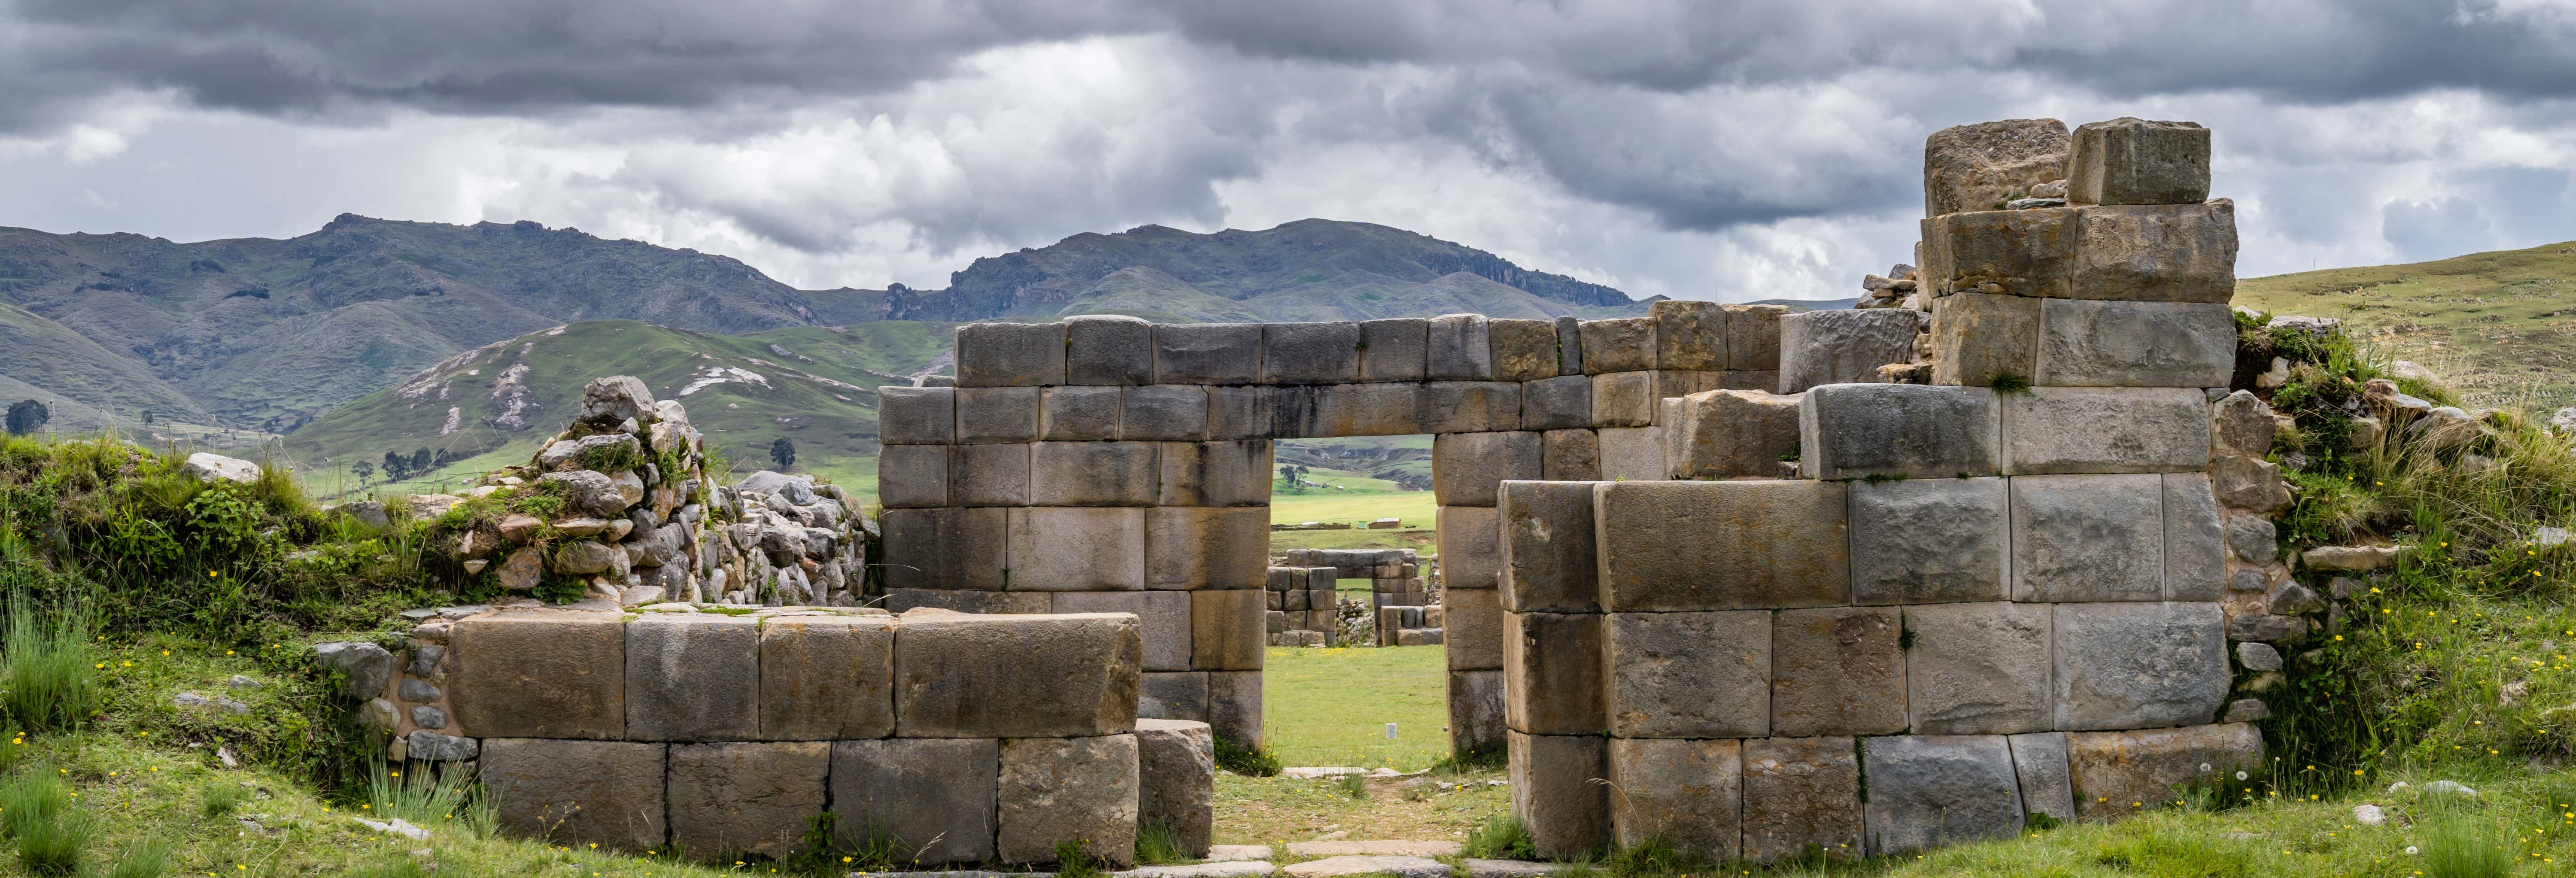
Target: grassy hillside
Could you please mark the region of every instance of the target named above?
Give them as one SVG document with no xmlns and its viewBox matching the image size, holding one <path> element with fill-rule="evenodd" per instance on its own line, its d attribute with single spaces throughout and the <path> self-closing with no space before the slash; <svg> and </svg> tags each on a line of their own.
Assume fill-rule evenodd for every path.
<svg viewBox="0 0 2576 878">
<path fill-rule="evenodd" d="M 2432 262 L 2325 270 L 2239 280 L 2234 303 L 2266 312 L 2344 318 L 2361 345 L 2430 366 L 2472 404 L 2490 405 L 2519 400 L 2542 412 L 2576 404 L 2576 241 L 2525 249 L 2475 254 Z"/>
</svg>

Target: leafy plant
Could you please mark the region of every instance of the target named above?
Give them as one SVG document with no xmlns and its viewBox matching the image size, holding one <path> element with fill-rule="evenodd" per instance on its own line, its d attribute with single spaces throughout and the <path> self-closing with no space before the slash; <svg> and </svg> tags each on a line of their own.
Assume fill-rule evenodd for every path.
<svg viewBox="0 0 2576 878">
<path fill-rule="evenodd" d="M 1471 858 L 1532 860 L 1536 858 L 1533 840 L 1525 824 L 1518 819 L 1507 815 L 1496 815 L 1488 818 L 1469 832 L 1463 847 L 1464 855 Z"/>
<path fill-rule="evenodd" d="M 1267 749 L 1259 746 L 1244 747 L 1219 734 L 1214 740 L 1215 760 L 1220 768 L 1241 775 L 1255 777 L 1273 777 L 1280 773 L 1282 766 L 1278 758 Z"/>
</svg>

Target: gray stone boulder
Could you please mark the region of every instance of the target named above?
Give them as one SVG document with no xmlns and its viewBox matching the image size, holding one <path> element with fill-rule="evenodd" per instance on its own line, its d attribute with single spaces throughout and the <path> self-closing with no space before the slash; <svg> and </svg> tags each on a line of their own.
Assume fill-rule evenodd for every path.
<svg viewBox="0 0 2576 878">
<path fill-rule="evenodd" d="M 654 417 L 654 400 L 650 391 L 643 382 L 633 376 L 611 376 L 591 380 L 584 386 L 582 404 L 576 419 L 598 427 L 612 427 L 631 419 L 639 424 Z"/>
<path fill-rule="evenodd" d="M 409 759 L 438 762 L 463 762 L 477 759 L 480 752 L 480 741 L 473 738 L 453 736 L 425 730 L 417 730 L 406 736 L 407 754 Z"/>
<path fill-rule="evenodd" d="M 2214 603 L 2157 602 L 2141 603 L 2060 604 L 2055 606 L 2056 667 L 2055 674 L 2058 728 L 2072 730 L 2121 729 L 2205 722 L 2221 708 L 2232 678 L 2226 655 L 2225 613 Z"/>
<path fill-rule="evenodd" d="M 835 835 L 844 845 L 856 845 L 880 831 L 890 834 L 914 857 L 925 863 L 990 861 L 994 858 L 995 818 L 999 768 L 999 741 L 987 738 L 841 740 L 834 742 L 829 780 L 836 816 Z"/>
<path fill-rule="evenodd" d="M 551 472 L 539 476 L 539 483 L 557 483 L 561 485 L 566 497 L 576 509 L 607 517 L 622 517 L 624 511 L 634 505 L 619 484 L 608 475 L 588 470 L 575 470 L 566 472 Z"/>
<path fill-rule="evenodd" d="M 1779 394 L 1796 394 L 1818 385 L 1885 382 L 1878 367 L 1912 360 L 1915 337 L 1924 327 L 1925 313 L 1906 309 L 1827 309 L 1787 315 L 1780 319 Z"/>
<path fill-rule="evenodd" d="M 2005 479 L 1984 477 L 1967 479 L 1923 479 L 1850 485 L 1851 566 L 1854 604 L 1875 605 L 2006 600 L 2008 497 Z"/>
<path fill-rule="evenodd" d="M 2277 529 L 2269 520 L 2259 516 L 2242 515 L 2231 518 L 2226 525 L 2227 546 L 2239 558 L 2252 564 L 2269 564 L 2278 559 L 2278 542 Z"/>
<path fill-rule="evenodd" d="M 591 453 L 616 454 L 620 448 L 630 455 L 642 455 L 642 446 L 635 436 L 622 433 L 608 433 L 567 440 L 558 440 L 549 444 L 537 454 L 536 463 L 540 468 L 549 471 L 561 471 L 585 468 L 583 462 Z"/>
<path fill-rule="evenodd" d="M 324 507 L 326 513 L 344 516 L 367 527 L 382 528 L 391 526 L 391 519 L 384 504 L 379 501 L 355 501 Z"/>
<path fill-rule="evenodd" d="M 253 462 L 204 452 L 189 454 L 183 465 L 184 471 L 191 477 L 201 482 L 221 482 L 237 484 L 250 484 L 259 480 L 261 473 L 259 465 Z"/>
<path fill-rule="evenodd" d="M 978 616 L 932 610 L 912 610 L 902 616 L 896 633 L 895 698 L 899 737 L 1024 737 L 1119 734 L 1132 731 L 1138 702 L 1143 650 L 1138 621 L 1124 614 L 1074 614 L 1038 617 Z"/>
<path fill-rule="evenodd" d="M 316 656 L 324 666 L 340 671 L 344 675 L 340 688 L 344 696 L 361 699 L 378 697 L 392 681 L 399 662 L 393 654 L 376 644 L 360 642 L 330 642 L 314 646 Z"/>
<path fill-rule="evenodd" d="M 1122 315 L 1081 315 L 1064 318 L 1066 337 L 1066 379 L 1070 384 L 1087 385 L 1137 386 L 1153 382 L 1153 324 L 1140 318 Z"/>
<path fill-rule="evenodd" d="M 695 613 L 691 614 L 648 614 L 625 626 L 625 734 L 633 739 L 678 742 L 751 740 L 762 737 L 758 712 L 760 640 L 760 620 L 753 617 Z"/>
<path fill-rule="evenodd" d="M 1212 731 L 1206 723 L 1180 720 L 1139 719 L 1136 734 L 1139 769 L 1138 821 L 1166 826 L 1180 842 L 1184 853 L 1193 857 L 1206 857 L 1212 842 L 1215 768 Z"/>
<path fill-rule="evenodd" d="M 1664 401 L 1669 413 L 1663 424 L 1670 478 L 1679 479 L 1716 479 L 1778 475 L 1782 460 L 1801 454 L 1801 395 L 1777 395 L 1761 391 L 1711 390 Z"/>
<path fill-rule="evenodd" d="M 1889 856 L 1967 841 L 2012 837 L 2022 828 L 2024 811 L 2015 764 L 2005 737 L 1994 735 L 1963 736 L 1905 736 L 1864 738 L 1861 749 L 1870 791 L 1865 810 L 1869 855 Z"/>
<path fill-rule="evenodd" d="M 2268 405 L 2249 391 L 2238 390 L 2218 401 L 2212 409 L 2214 447 L 2217 453 L 2242 455 L 2259 458 L 2269 452 L 2279 424 Z"/>
<path fill-rule="evenodd" d="M 1611 796 L 1611 821 L 1616 843 L 1628 848 L 1654 841 L 1668 843 L 1685 855 L 1714 862 L 1735 859 L 1739 853 L 1742 780 L 1741 741 L 1735 740 L 1612 739 L 1607 748 L 1611 784 L 1618 792 Z"/>
<path fill-rule="evenodd" d="M 2064 123 L 2054 119 L 2021 119 L 1956 126 L 1936 132 L 1927 139 L 1924 162 L 1925 216 L 1935 217 L 1951 213 L 1994 210 L 2005 201 L 2027 195 L 2033 187 L 2063 178 L 2073 139 Z"/>
<path fill-rule="evenodd" d="M 2228 782 L 2233 772 L 2242 769 L 2260 770 L 2263 754 L 2262 736 L 2249 724 L 2234 723 L 2136 731 L 2077 732 L 2068 734 L 2070 771 L 2074 788 L 2083 792 L 2076 802 L 2079 817 L 2087 822 L 2109 822 L 2176 800 L 2186 786 L 2210 786 Z"/>
</svg>

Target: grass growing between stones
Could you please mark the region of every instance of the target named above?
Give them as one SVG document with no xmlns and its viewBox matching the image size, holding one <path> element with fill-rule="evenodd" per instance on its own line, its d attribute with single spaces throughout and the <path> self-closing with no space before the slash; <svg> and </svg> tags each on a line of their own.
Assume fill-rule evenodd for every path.
<svg viewBox="0 0 2576 878">
<path fill-rule="evenodd" d="M 1265 657 L 1264 694 L 1267 744 L 1284 765 L 1382 767 L 1410 771 L 1428 768 L 1448 756 L 1445 652 L 1442 646 L 1365 648 L 1269 648 Z M 1397 724 L 1397 737 L 1390 741 L 1384 733 L 1387 723 Z"/>
</svg>

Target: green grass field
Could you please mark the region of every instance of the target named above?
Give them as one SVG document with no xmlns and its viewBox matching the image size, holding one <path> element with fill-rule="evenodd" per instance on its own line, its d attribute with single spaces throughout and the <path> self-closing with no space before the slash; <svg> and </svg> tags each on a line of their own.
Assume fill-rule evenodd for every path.
<svg viewBox="0 0 2576 878">
<path fill-rule="evenodd" d="M 1387 767 L 1408 771 L 1425 768 L 1447 756 L 1446 660 L 1443 646 L 1370 648 L 1270 648 L 1264 670 L 1264 702 L 1267 743 L 1285 765 Z M 1392 722 L 1399 727 L 1395 740 L 1385 738 L 1385 724 Z"/>
<path fill-rule="evenodd" d="M 1296 494 L 1274 493 L 1271 499 L 1273 524 L 1296 524 L 1309 521 L 1363 523 L 1385 517 L 1396 517 L 1407 528 L 1429 528 L 1433 526 L 1435 506 L 1432 493 L 1426 491 L 1335 494 Z"/>
<path fill-rule="evenodd" d="M 2472 404 L 2487 405 L 2515 402 L 2542 412 L 2576 403 L 2576 300 L 2576 241 L 2518 250 L 2482 253 L 2423 263 L 2333 269 L 2239 280 L 2233 304 L 2277 314 L 2345 319 L 2358 342 L 2431 367 Z"/>
</svg>

